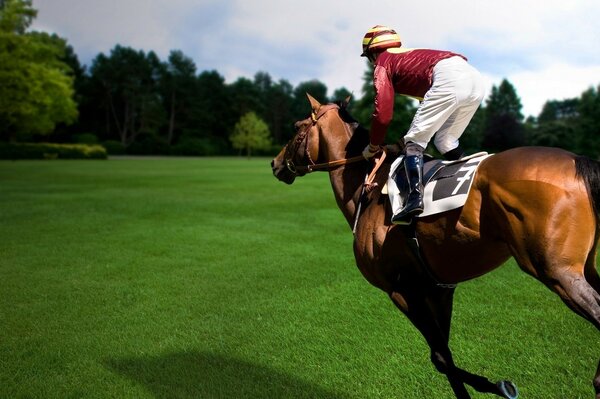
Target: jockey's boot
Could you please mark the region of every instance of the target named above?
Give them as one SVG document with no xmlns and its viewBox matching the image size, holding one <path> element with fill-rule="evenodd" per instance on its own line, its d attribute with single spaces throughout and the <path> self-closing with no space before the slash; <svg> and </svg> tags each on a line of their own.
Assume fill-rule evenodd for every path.
<svg viewBox="0 0 600 399">
<path fill-rule="evenodd" d="M 423 186 L 422 182 L 423 168 L 423 159 L 422 155 L 410 155 L 405 157 L 404 161 L 404 165 L 409 185 L 409 192 L 406 204 L 402 210 L 398 214 L 393 216 L 391 220 L 393 224 L 409 224 L 412 220 L 413 217 L 423 212 L 424 207 L 423 198 Z"/>
</svg>

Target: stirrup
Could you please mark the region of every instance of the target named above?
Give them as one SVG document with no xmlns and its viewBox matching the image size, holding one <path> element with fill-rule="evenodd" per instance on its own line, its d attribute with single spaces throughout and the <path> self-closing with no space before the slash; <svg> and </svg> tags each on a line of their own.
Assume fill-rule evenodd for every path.
<svg viewBox="0 0 600 399">
<path fill-rule="evenodd" d="M 413 219 L 412 215 L 406 215 L 402 218 L 398 217 L 398 215 L 394 216 L 393 216 L 391 220 L 391 223 L 395 225 L 401 225 L 406 226 L 411 224 L 413 220 Z"/>
<path fill-rule="evenodd" d="M 397 215 L 393 215 L 391 219 L 392 224 L 407 225 L 411 223 L 414 217 L 422 213 L 424 208 L 423 206 L 419 207 L 417 206 L 412 209 L 408 210 L 405 208 L 400 211 Z"/>
</svg>

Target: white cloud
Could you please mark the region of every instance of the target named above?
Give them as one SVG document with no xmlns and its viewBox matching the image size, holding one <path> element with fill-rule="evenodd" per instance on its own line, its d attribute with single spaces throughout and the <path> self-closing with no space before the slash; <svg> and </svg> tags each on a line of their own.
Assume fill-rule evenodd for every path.
<svg viewBox="0 0 600 399">
<path fill-rule="evenodd" d="M 545 102 L 549 100 L 561 100 L 578 97 L 585 91 L 591 87 L 596 87 L 600 82 L 600 65 L 595 66 L 583 67 L 575 66 L 567 64 L 554 64 L 545 68 L 534 71 L 525 71 L 511 75 L 510 81 L 515 87 L 519 96 L 527 101 L 521 101 L 524 103 L 523 114 L 536 116 L 540 113 Z"/>
<path fill-rule="evenodd" d="M 67 38 L 80 56 L 90 58 L 101 52 L 107 52 L 117 43 L 145 50 L 154 50 L 163 58 L 171 49 L 180 49 L 195 60 L 200 70 L 215 69 L 230 81 L 240 76 L 251 77 L 258 71 L 267 71 L 276 79 L 287 79 L 293 84 L 313 78 L 323 81 L 332 93 L 336 88 L 345 87 L 360 96 L 365 69 L 365 61 L 359 57 L 361 39 L 368 28 L 376 24 L 388 24 L 399 32 L 406 46 L 448 49 L 464 53 L 482 72 L 492 85 L 505 78 L 515 85 L 524 105 L 524 113 L 537 115 L 542 103 L 549 99 L 577 96 L 588 87 L 599 83 L 600 51 L 600 24 L 595 23 L 600 13 L 600 3 L 596 0 L 547 0 L 541 4 L 538 0 L 507 0 L 500 2 L 473 0 L 410 2 L 391 0 L 368 2 L 356 0 L 256 0 L 145 0 L 33 0 L 40 13 L 33 27 L 55 32 Z"/>
<path fill-rule="evenodd" d="M 178 22 L 184 18 L 186 7 L 194 3 L 190 0 L 153 1 L 119 0 L 113 0 L 100 2 L 93 0 L 34 0 L 34 6 L 38 11 L 38 16 L 34 23 L 33 28 L 54 32 L 66 38 L 79 54 L 83 53 L 87 56 L 109 51 L 117 44 L 130 46 L 147 51 L 153 50 L 160 54 L 167 54 L 172 49 L 177 48 L 177 43 L 182 40 L 175 35 Z"/>
</svg>

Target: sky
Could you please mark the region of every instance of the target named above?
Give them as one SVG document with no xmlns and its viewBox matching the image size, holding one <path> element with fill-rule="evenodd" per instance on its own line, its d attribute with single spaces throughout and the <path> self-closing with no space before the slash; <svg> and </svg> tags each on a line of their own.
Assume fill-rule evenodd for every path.
<svg viewBox="0 0 600 399">
<path fill-rule="evenodd" d="M 463 54 L 485 77 L 488 93 L 504 79 L 508 79 L 521 99 L 524 116 L 537 116 L 546 101 L 579 97 L 586 89 L 600 85 L 600 0 L 507 0 L 490 2 L 486 0 L 422 1 L 388 0 L 54 0 L 33 0 L 33 6 L 39 11 L 31 29 L 55 33 L 66 39 L 74 49 L 81 63 L 87 65 L 100 53 L 108 54 L 116 44 L 156 53 L 165 61 L 171 50 L 180 50 L 194 61 L 199 71 L 216 70 L 230 83 L 241 77 L 252 79 L 257 72 L 268 72 L 275 82 L 284 79 L 294 85 L 314 79 L 321 81 L 328 87 L 328 96 L 342 86 L 360 97 L 367 65 L 365 59 L 360 57 L 362 39 L 367 30 L 377 24 L 390 26 L 398 32 L 405 47 L 450 50 Z"/>
</svg>

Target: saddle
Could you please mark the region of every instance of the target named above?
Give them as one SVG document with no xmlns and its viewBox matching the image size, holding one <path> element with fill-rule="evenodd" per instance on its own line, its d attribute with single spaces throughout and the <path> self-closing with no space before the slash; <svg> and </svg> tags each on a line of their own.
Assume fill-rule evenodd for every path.
<svg viewBox="0 0 600 399">
<path fill-rule="evenodd" d="M 475 173 L 480 163 L 491 154 L 481 152 L 460 159 L 456 161 L 445 161 L 433 158 L 425 153 L 424 158 L 423 178 L 424 192 L 424 212 L 416 217 L 425 217 L 462 207 L 466 201 Z M 387 185 L 387 189 L 393 213 L 397 214 L 402 209 L 408 195 L 409 187 L 404 169 L 403 156 L 399 156 L 391 165 Z"/>
</svg>

